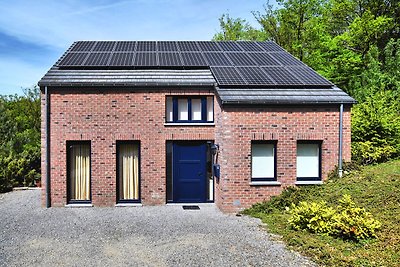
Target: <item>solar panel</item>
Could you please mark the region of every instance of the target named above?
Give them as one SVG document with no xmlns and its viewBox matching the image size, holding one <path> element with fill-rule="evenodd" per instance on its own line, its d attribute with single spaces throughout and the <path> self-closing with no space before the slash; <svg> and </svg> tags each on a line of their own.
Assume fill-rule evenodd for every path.
<svg viewBox="0 0 400 267">
<path fill-rule="evenodd" d="M 215 52 L 213 53 L 204 53 L 204 55 L 210 66 L 232 66 L 232 64 L 229 60 L 224 53 L 220 52 Z"/>
<path fill-rule="evenodd" d="M 286 52 L 280 52 L 278 53 L 272 53 L 268 54 L 270 55 L 282 65 L 286 65 L 284 66 L 291 65 L 304 66 L 304 64 L 299 60 L 290 54 Z"/>
<path fill-rule="evenodd" d="M 159 64 L 161 66 L 181 66 L 183 65 L 180 57 L 180 53 L 172 52 L 160 52 L 159 54 L 158 52 Z"/>
<path fill-rule="evenodd" d="M 246 84 L 234 67 L 211 67 L 211 70 L 219 85 L 242 85 Z"/>
<path fill-rule="evenodd" d="M 182 52 L 181 55 L 183 61 L 183 65 L 186 66 L 208 66 L 207 62 L 204 58 L 202 54 L 198 52 L 199 53 L 189 52 Z"/>
<path fill-rule="evenodd" d="M 157 66 L 157 57 L 156 53 L 149 53 L 139 52 L 141 53 L 136 53 L 136 56 L 135 56 L 133 65 L 136 66 Z"/>
<path fill-rule="evenodd" d="M 284 52 L 284 49 L 280 47 L 280 46 L 273 42 L 257 42 L 258 45 L 262 47 L 265 51 L 269 52 L 278 51 Z"/>
<path fill-rule="evenodd" d="M 226 53 L 226 55 L 230 58 L 234 65 L 239 66 L 253 66 L 257 65 L 246 53 L 234 52 L 230 53 Z"/>
<path fill-rule="evenodd" d="M 83 65 L 86 66 L 108 66 L 108 62 L 110 57 L 111 57 L 112 53 L 102 52 L 98 52 L 100 53 L 91 53 L 89 54 L 87 59 L 84 63 Z"/>
<path fill-rule="evenodd" d="M 115 41 L 98 41 L 100 42 L 96 42 L 95 46 L 93 47 L 92 51 L 113 51 L 113 49 L 116 43 Z"/>
<path fill-rule="evenodd" d="M 290 66 L 286 68 L 292 73 L 299 78 L 304 85 L 317 85 L 330 86 L 333 84 L 321 76 L 316 72 L 310 68 L 306 66 L 304 67 L 292 67 Z"/>
<path fill-rule="evenodd" d="M 217 42 L 205 41 L 199 41 L 197 42 L 202 51 L 222 51 L 222 50 L 219 46 Z"/>
<path fill-rule="evenodd" d="M 238 44 L 244 51 L 264 51 L 263 49 L 254 42 L 248 41 L 239 41 Z"/>
<path fill-rule="evenodd" d="M 261 68 L 257 67 L 237 67 L 238 71 L 247 83 L 247 84 L 252 85 L 261 85 L 274 84 L 274 81 L 267 75 L 263 72 Z"/>
<path fill-rule="evenodd" d="M 172 41 L 159 41 L 158 43 L 157 41 L 158 51 L 162 51 L 173 52 L 178 51 L 178 46 L 177 48 L 176 42 Z"/>
<path fill-rule="evenodd" d="M 199 47 L 197 46 L 197 42 L 193 41 L 178 41 L 177 44 L 179 48 L 180 51 L 200 51 Z"/>
<path fill-rule="evenodd" d="M 267 53 L 263 52 L 255 52 L 253 53 L 248 53 L 248 54 L 258 65 L 262 66 L 279 65 L 278 61 L 277 61 L 273 58 Z"/>
<path fill-rule="evenodd" d="M 230 41 L 219 41 L 218 43 L 221 48 L 225 51 L 242 51 L 242 49 L 237 43 Z"/>
<path fill-rule="evenodd" d="M 73 51 L 90 51 L 93 47 L 95 44 L 94 42 L 90 41 L 80 41 L 76 43 L 75 43 L 74 47 L 70 50 Z"/>
<path fill-rule="evenodd" d="M 70 52 L 64 57 L 58 65 L 61 66 L 79 66 L 83 64 L 84 62 L 89 53 L 81 53 L 83 52 L 77 53 L 72 53 Z"/>
<path fill-rule="evenodd" d="M 272 67 L 260 67 L 279 85 L 301 85 L 304 84 L 291 73 L 282 66 L 276 66 Z"/>
<path fill-rule="evenodd" d="M 152 41 L 138 41 L 137 44 L 136 51 L 142 51 L 151 52 L 156 51 L 156 42 Z"/>
<path fill-rule="evenodd" d="M 132 66 L 135 53 L 113 53 L 113 55 L 111 57 L 109 65 L 112 66 Z"/>
<path fill-rule="evenodd" d="M 114 50 L 117 51 L 131 52 L 135 51 L 136 41 L 118 41 L 116 45 Z"/>
<path fill-rule="evenodd" d="M 228 41 L 215 42 L 209 41 L 158 41 L 80 41 L 74 43 L 71 48 L 61 59 L 57 66 L 81 68 L 86 66 L 99 67 L 111 66 L 116 67 L 148 67 L 153 68 L 158 66 L 179 68 L 183 66 L 194 67 L 209 67 L 220 85 L 241 85 L 247 86 L 251 85 L 266 86 L 308 86 L 332 86 L 332 84 L 296 58 L 285 51 L 274 42 L 260 42 L 242 41 L 238 42 Z"/>
</svg>

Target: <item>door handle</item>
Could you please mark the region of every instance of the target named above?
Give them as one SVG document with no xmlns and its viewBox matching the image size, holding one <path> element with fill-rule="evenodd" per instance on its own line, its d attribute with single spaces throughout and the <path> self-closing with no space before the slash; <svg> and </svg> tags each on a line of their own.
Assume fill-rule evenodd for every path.
<svg viewBox="0 0 400 267">
<path fill-rule="evenodd" d="M 198 172 L 198 176 L 202 176 L 204 174 L 202 172 Z"/>
</svg>

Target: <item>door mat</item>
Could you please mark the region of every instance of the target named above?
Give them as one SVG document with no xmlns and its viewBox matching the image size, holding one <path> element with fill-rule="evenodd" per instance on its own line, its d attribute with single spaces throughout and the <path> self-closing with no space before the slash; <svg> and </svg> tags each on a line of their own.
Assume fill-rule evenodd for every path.
<svg viewBox="0 0 400 267">
<path fill-rule="evenodd" d="M 200 210 L 200 207 L 196 205 L 184 205 L 182 206 L 184 210 Z"/>
</svg>

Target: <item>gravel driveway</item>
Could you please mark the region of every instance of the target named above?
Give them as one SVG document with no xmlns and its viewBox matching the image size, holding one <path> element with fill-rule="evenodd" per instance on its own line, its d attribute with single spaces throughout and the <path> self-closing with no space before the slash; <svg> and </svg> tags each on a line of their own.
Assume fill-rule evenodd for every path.
<svg viewBox="0 0 400 267">
<path fill-rule="evenodd" d="M 273 237 L 259 227 L 260 221 L 256 219 L 223 214 L 211 205 L 201 206 L 201 210 L 184 210 L 179 206 L 135 207 L 123 208 L 54 208 L 46 209 L 40 207 L 40 190 L 29 190 L 27 191 L 18 191 L 0 195 L 0 266 L 297 266 L 314 266 L 311 262 L 296 253 L 286 250 L 282 242 L 273 241 Z"/>
</svg>

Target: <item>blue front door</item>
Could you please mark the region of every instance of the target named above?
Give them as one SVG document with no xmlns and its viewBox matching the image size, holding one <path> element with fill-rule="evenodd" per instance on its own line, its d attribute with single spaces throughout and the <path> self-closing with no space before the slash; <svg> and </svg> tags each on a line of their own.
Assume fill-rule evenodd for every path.
<svg viewBox="0 0 400 267">
<path fill-rule="evenodd" d="M 206 168 L 207 146 L 205 142 L 178 142 L 173 144 L 173 196 L 174 202 L 185 203 L 191 203 L 206 202 Z"/>
</svg>

